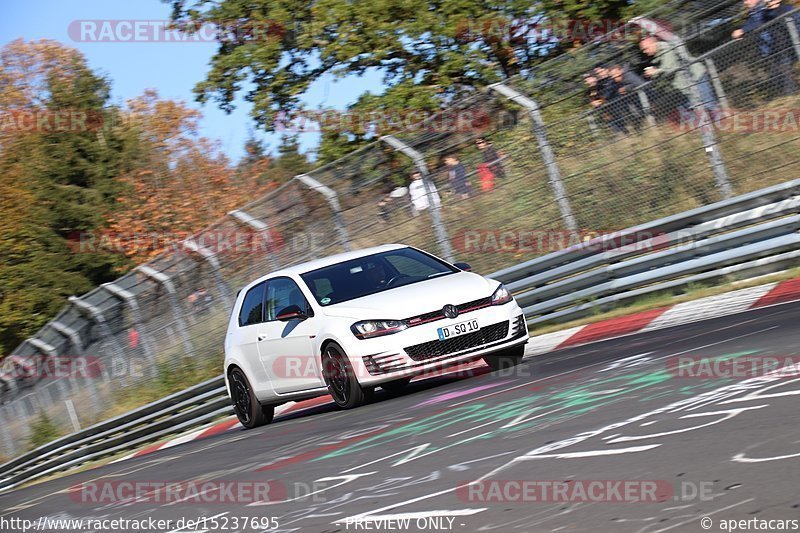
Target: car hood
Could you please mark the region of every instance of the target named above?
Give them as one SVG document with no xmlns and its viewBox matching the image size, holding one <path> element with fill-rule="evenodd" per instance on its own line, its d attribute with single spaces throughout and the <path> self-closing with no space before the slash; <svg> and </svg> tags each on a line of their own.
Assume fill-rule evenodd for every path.
<svg viewBox="0 0 800 533">
<path fill-rule="evenodd" d="M 460 304 L 490 296 L 499 284 L 498 281 L 491 280 L 474 273 L 460 272 L 453 274 L 387 290 L 379 293 L 324 307 L 323 311 L 327 316 L 361 319 L 401 319 L 441 309 L 446 304 Z"/>
</svg>

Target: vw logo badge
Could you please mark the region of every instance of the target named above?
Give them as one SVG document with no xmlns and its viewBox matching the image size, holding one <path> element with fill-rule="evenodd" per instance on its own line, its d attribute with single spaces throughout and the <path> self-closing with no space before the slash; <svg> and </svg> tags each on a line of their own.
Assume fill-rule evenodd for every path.
<svg viewBox="0 0 800 533">
<path fill-rule="evenodd" d="M 446 317 L 451 319 L 455 318 L 459 315 L 459 311 L 457 307 L 453 305 L 449 304 L 448 304 L 443 307 L 443 312 Z"/>
</svg>

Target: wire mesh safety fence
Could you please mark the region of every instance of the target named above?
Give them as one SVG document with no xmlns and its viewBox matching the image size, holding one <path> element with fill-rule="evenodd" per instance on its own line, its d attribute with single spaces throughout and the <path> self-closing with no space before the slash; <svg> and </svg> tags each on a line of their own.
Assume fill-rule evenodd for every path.
<svg viewBox="0 0 800 533">
<path fill-rule="evenodd" d="M 747 18 L 740 2 L 676 1 L 530 71 L 452 103 L 440 114 L 412 126 L 376 131 L 372 142 L 345 157 L 293 179 L 275 191 L 231 213 L 168 252 L 114 282 L 75 299 L 41 331 L 6 358 L 0 384 L 2 394 L 0 451 L 9 456 L 24 452 L 34 419 L 43 411 L 65 431 L 103 419 L 125 391 L 189 368 L 220 364 L 225 329 L 236 290 L 259 275 L 314 258 L 388 242 L 402 242 L 426 249 L 448 259 L 469 262 L 477 272 L 489 273 L 594 237 L 798 177 L 800 121 L 800 46 L 798 10 L 782 9 L 755 30 L 731 37 Z"/>
</svg>

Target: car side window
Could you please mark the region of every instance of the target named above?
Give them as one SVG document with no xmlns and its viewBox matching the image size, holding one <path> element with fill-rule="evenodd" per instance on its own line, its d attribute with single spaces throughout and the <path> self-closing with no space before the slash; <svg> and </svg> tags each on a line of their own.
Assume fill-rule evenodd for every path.
<svg viewBox="0 0 800 533">
<path fill-rule="evenodd" d="M 293 305 L 298 307 L 303 311 L 309 314 L 313 314 L 310 305 L 302 293 L 295 281 L 289 278 L 281 277 L 268 280 L 267 288 L 266 307 L 266 321 L 273 321 L 288 307 Z"/>
<path fill-rule="evenodd" d="M 260 323 L 263 321 L 264 299 L 264 292 L 266 283 L 262 282 L 249 290 L 245 295 L 239 315 L 239 326 L 246 326 Z"/>
</svg>

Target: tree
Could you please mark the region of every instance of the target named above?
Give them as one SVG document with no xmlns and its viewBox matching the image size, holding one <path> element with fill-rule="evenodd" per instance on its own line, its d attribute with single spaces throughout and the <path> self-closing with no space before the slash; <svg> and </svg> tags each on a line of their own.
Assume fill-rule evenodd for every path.
<svg viewBox="0 0 800 533">
<path fill-rule="evenodd" d="M 263 149 L 254 142 L 249 142 L 243 165 L 251 168 L 246 172 L 234 171 L 228 159 L 220 151 L 217 143 L 198 135 L 199 112 L 181 103 L 160 99 L 155 91 L 151 90 L 128 102 L 129 125 L 137 134 L 143 156 L 135 168 L 118 178 L 125 188 L 116 200 L 115 209 L 107 215 L 107 240 L 135 262 L 143 262 L 175 246 L 184 238 L 204 228 L 226 213 L 267 192 L 275 184 L 263 179 L 263 171 L 256 170 L 264 161 Z M 129 239 L 125 236 L 144 236 L 144 239 Z"/>
<path fill-rule="evenodd" d="M 127 137 L 111 130 L 103 131 L 104 124 L 85 123 L 86 127 L 62 132 L 54 128 L 53 114 L 77 112 L 102 119 L 109 93 L 108 81 L 90 71 L 81 53 L 52 41 L 25 42 L 17 40 L 0 49 L 0 106 L 6 113 L 0 133 L 0 186 L 2 190 L 0 254 L 0 348 L 8 352 L 56 313 L 68 296 L 85 292 L 94 285 L 112 280 L 125 261 L 116 254 L 101 250 L 74 250 L 67 238 L 78 233 L 92 233 L 104 223 L 103 213 L 110 208 L 117 190 L 116 174 L 130 163 Z M 29 122 L 22 129 L 14 119 L 15 114 L 46 118 Z"/>
<path fill-rule="evenodd" d="M 272 131 L 277 111 L 292 113 L 300 108 L 299 95 L 324 74 L 343 76 L 378 69 L 384 72 L 386 87 L 411 86 L 446 99 L 456 97 L 529 68 L 551 49 L 534 29 L 549 19 L 578 18 L 621 18 L 631 7 L 627 0 L 546 0 L 539 4 L 523 0 L 398 0 L 324 0 L 317 2 L 299 2 L 295 0 L 223 0 L 211 3 L 200 0 L 165 0 L 172 4 L 174 21 L 184 29 L 215 23 L 226 30 L 219 33 L 220 44 L 206 79 L 195 87 L 199 101 L 216 100 L 224 110 L 232 110 L 234 99 L 246 80 L 254 85 L 245 98 L 253 104 L 253 117 L 261 127 Z"/>
</svg>

